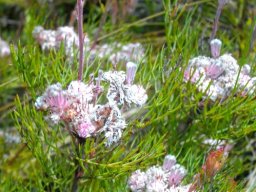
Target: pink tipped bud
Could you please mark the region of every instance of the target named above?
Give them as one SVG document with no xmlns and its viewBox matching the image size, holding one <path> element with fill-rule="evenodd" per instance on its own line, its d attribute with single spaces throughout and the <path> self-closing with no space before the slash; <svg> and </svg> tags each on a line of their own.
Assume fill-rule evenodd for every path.
<svg viewBox="0 0 256 192">
<path fill-rule="evenodd" d="M 219 39 L 214 39 L 210 42 L 211 50 L 212 57 L 216 59 L 217 58 L 221 55 L 220 54 L 222 43 Z"/>
<path fill-rule="evenodd" d="M 137 68 L 137 64 L 136 64 L 132 62 L 128 62 L 126 65 L 126 82 L 128 85 L 132 85 L 135 78 Z"/>
<path fill-rule="evenodd" d="M 146 187 L 147 175 L 143 172 L 139 171 L 141 170 L 136 170 L 138 171 L 133 172 L 128 181 L 128 185 L 131 190 L 131 191 L 135 192 L 136 191 L 144 191 L 145 187 Z"/>
<path fill-rule="evenodd" d="M 167 155 L 164 160 L 163 167 L 164 170 L 166 171 L 170 171 L 172 167 L 176 164 L 176 157 L 172 155 Z"/>
</svg>

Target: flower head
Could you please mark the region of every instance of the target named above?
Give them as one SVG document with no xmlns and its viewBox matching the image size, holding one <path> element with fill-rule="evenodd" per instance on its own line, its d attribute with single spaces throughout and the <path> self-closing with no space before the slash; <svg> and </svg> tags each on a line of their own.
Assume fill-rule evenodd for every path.
<svg viewBox="0 0 256 192">
<path fill-rule="evenodd" d="M 147 95 L 145 90 L 142 86 L 138 85 L 133 85 L 125 84 L 126 74 L 122 71 L 115 71 L 113 72 L 105 72 L 103 75 L 103 80 L 110 82 L 110 86 L 108 92 L 107 97 L 109 101 L 112 105 L 118 104 L 119 105 L 128 104 L 129 106 L 132 102 L 133 103 L 139 106 L 143 105 L 145 103 L 147 99 Z M 132 76 L 129 75 L 129 83 L 132 83 L 132 79 L 135 77 L 131 77 L 136 74 L 134 72 Z"/>
<path fill-rule="evenodd" d="M 132 174 L 128 181 L 128 184 L 130 188 L 133 192 L 145 192 L 143 191 L 150 192 L 173 192 L 188 191 L 190 185 L 184 186 L 179 185 L 186 174 L 186 171 L 184 167 L 178 164 L 176 164 L 176 159 L 175 157 L 171 155 L 167 155 L 165 158 L 164 163 L 162 167 L 157 166 L 153 166 L 149 168 L 146 172 L 142 172 L 138 170 Z"/>
<path fill-rule="evenodd" d="M 166 172 L 162 169 L 163 168 L 158 166 L 154 166 L 150 168 L 146 171 L 148 182 L 148 183 L 152 183 L 156 181 L 164 183 L 164 181 L 165 183 L 167 179 L 167 175 Z"/>
<path fill-rule="evenodd" d="M 137 171 L 133 172 L 128 181 L 128 185 L 132 192 L 143 192 L 145 188 L 146 184 L 147 177 L 145 173 L 140 170 L 135 170 Z"/>
<path fill-rule="evenodd" d="M 182 166 L 178 164 L 177 164 L 173 166 L 168 177 L 168 184 L 171 186 L 178 186 L 186 175 L 187 173 L 186 169 Z"/>
<path fill-rule="evenodd" d="M 147 93 L 146 95 L 146 90 L 140 85 L 133 85 L 131 86 L 127 86 L 127 87 L 125 86 L 124 92 L 125 96 L 124 98 L 125 100 L 128 104 L 129 105 L 133 103 L 138 106 L 141 106 L 145 104 L 148 98 Z"/>
</svg>

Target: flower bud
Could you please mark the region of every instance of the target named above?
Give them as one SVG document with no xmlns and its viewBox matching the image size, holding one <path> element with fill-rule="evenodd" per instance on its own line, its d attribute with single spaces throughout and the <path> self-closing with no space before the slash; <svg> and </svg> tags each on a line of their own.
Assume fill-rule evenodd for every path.
<svg viewBox="0 0 256 192">
<path fill-rule="evenodd" d="M 137 68 L 137 64 L 136 64 L 132 62 L 128 62 L 126 65 L 126 84 L 131 85 L 132 85 L 133 82 L 135 78 Z"/>
<path fill-rule="evenodd" d="M 211 53 L 213 58 L 215 59 L 219 57 L 220 55 L 221 48 L 222 42 L 218 39 L 213 39 L 210 43 L 211 49 Z"/>
<path fill-rule="evenodd" d="M 164 170 L 166 171 L 170 171 L 172 167 L 176 164 L 176 157 L 172 155 L 167 155 L 164 160 L 163 167 Z"/>
</svg>

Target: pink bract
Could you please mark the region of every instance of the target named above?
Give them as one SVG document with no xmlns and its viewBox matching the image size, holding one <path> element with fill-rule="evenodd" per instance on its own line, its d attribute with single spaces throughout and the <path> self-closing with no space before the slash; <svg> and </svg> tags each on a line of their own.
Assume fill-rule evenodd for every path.
<svg viewBox="0 0 256 192">
<path fill-rule="evenodd" d="M 58 95 L 51 97 L 50 96 L 47 100 L 47 104 L 48 103 L 52 111 L 62 111 L 69 107 L 69 103 L 65 96 L 61 93 L 58 94 Z"/>
<path fill-rule="evenodd" d="M 212 79 L 217 79 L 224 71 L 222 68 L 216 65 L 212 65 L 214 64 L 207 66 L 205 69 L 207 77 L 211 78 Z"/>
</svg>

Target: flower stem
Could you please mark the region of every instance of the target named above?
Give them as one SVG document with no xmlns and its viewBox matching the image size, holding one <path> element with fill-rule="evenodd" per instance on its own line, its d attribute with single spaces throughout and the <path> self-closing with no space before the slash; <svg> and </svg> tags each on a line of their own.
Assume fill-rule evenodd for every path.
<svg viewBox="0 0 256 192">
<path fill-rule="evenodd" d="M 78 190 L 78 186 L 80 178 L 83 176 L 83 170 L 80 164 L 79 165 L 79 161 L 75 158 L 74 159 L 74 164 L 77 165 L 74 175 L 72 186 L 72 187 L 71 191 L 73 192 L 77 192 Z M 76 147 L 76 155 L 83 159 L 85 159 L 85 157 L 84 153 L 80 154 L 80 148 L 84 148 L 83 147 L 85 143 L 85 140 L 81 139 L 82 138 L 77 138 Z"/>
<path fill-rule="evenodd" d="M 227 4 L 228 1 L 223 0 L 219 0 L 218 7 L 217 9 L 215 18 L 212 32 L 210 39 L 210 41 L 214 39 L 216 35 L 218 28 L 220 16 L 223 8 L 225 4 Z"/>
<path fill-rule="evenodd" d="M 83 74 L 84 62 L 84 48 L 83 50 L 84 42 L 83 25 L 83 0 L 77 0 L 77 12 L 78 28 L 79 44 L 79 63 L 78 80 L 81 81 L 82 81 Z"/>
</svg>

